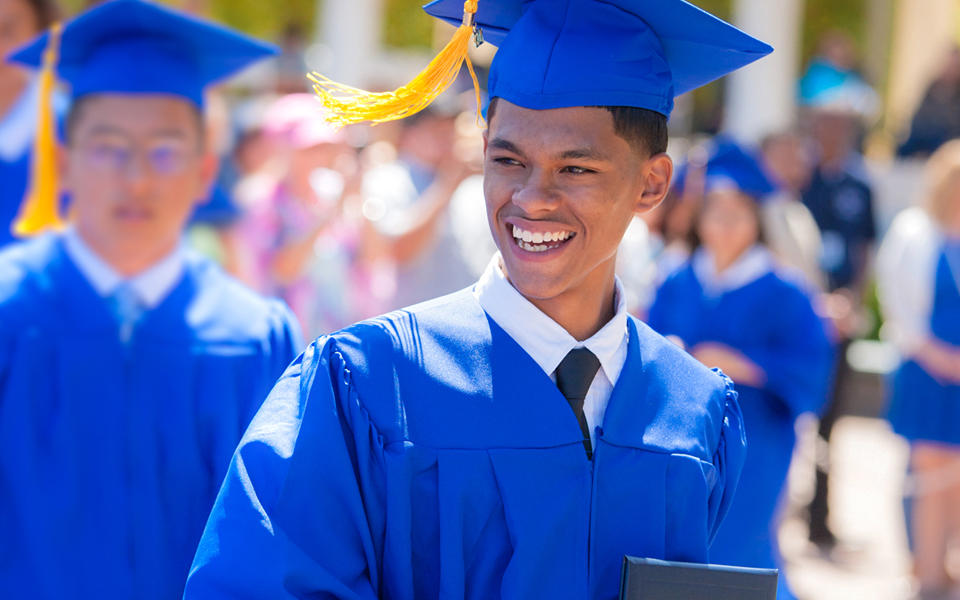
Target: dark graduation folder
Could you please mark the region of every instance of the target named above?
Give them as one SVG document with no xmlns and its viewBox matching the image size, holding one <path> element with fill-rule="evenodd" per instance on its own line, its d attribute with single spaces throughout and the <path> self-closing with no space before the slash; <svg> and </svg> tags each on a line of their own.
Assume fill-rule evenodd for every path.
<svg viewBox="0 0 960 600">
<path fill-rule="evenodd" d="M 622 570 L 620 600 L 776 600 L 778 573 L 776 569 L 760 569 L 698 564 L 625 557 Z"/>
</svg>

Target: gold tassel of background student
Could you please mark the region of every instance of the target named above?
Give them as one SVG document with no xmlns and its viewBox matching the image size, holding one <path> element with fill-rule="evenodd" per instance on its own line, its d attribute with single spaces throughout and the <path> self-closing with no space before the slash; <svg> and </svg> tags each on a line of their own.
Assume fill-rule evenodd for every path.
<svg viewBox="0 0 960 600">
<path fill-rule="evenodd" d="M 475 39 L 478 46 L 481 40 L 479 33 L 475 33 L 475 16 L 478 0 L 465 0 L 463 21 L 450 41 L 420 74 L 407 84 L 391 92 L 369 92 L 337 83 L 314 71 L 307 76 L 314 84 L 313 89 L 328 112 L 327 120 L 333 124 L 344 125 L 368 121 L 376 123 L 404 118 L 422 110 L 451 85 L 459 73 L 461 65 L 465 62 L 472 79 L 476 96 L 478 124 L 482 120 L 480 114 L 480 94 L 478 81 L 468 54 L 470 42 Z"/>
<path fill-rule="evenodd" d="M 59 214 L 59 192 L 56 153 L 56 135 L 52 101 L 55 82 L 55 70 L 58 58 L 61 24 L 57 23 L 51 27 L 47 46 L 44 52 L 42 69 L 39 82 L 40 101 L 37 117 L 37 127 L 34 143 L 29 193 L 21 206 L 19 215 L 13 225 L 13 233 L 19 237 L 35 235 L 51 228 L 60 228 L 64 225 Z"/>
</svg>

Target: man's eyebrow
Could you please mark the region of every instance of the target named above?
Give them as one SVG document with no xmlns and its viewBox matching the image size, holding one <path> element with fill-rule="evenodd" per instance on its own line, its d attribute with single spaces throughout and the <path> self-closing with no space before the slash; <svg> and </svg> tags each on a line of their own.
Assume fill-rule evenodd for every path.
<svg viewBox="0 0 960 600">
<path fill-rule="evenodd" d="M 99 124 L 92 127 L 88 134 L 89 137 L 100 136 L 115 136 L 129 138 L 130 136 L 124 129 L 107 124 Z M 148 134 L 150 138 L 164 138 L 187 139 L 188 135 L 182 130 L 174 128 L 165 128 L 152 131 Z"/>
<path fill-rule="evenodd" d="M 600 160 L 606 160 L 607 156 L 593 148 L 589 147 L 584 147 L 582 148 L 578 148 L 566 150 L 560 153 L 559 158 L 564 159 L 577 159 Z"/>
<path fill-rule="evenodd" d="M 150 137 L 155 138 L 161 137 L 186 139 L 188 136 L 186 132 L 180 129 L 174 129 L 162 129 L 151 131 L 149 134 Z"/>
<path fill-rule="evenodd" d="M 120 128 L 104 124 L 99 124 L 92 127 L 87 136 L 104 136 L 111 135 L 123 137 L 128 137 L 125 131 Z"/>
<path fill-rule="evenodd" d="M 495 149 L 504 150 L 519 155 L 523 155 L 519 148 L 513 143 L 508 140 L 501 138 L 495 138 L 489 142 L 489 147 Z"/>
</svg>

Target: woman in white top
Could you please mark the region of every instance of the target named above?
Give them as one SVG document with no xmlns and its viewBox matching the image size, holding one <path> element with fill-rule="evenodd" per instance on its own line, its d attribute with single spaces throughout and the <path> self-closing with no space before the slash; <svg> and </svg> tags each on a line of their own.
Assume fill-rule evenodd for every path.
<svg viewBox="0 0 960 600">
<path fill-rule="evenodd" d="M 920 589 L 919 598 L 939 598 L 953 585 L 945 566 L 947 544 L 957 537 L 960 520 L 960 286 L 960 139 L 945 143 L 931 158 L 927 167 L 928 190 L 923 205 L 903 211 L 895 220 L 880 249 L 877 264 L 878 293 L 886 320 L 885 335 L 894 341 L 902 355 L 902 362 L 892 379 L 889 418 L 894 429 L 911 443 L 911 468 L 919 484 L 910 517 L 916 575 Z"/>
</svg>

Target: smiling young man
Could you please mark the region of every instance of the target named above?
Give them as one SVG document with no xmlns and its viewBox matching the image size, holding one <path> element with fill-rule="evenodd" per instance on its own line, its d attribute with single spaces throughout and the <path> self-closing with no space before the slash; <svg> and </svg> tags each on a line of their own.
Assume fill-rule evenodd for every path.
<svg viewBox="0 0 960 600">
<path fill-rule="evenodd" d="M 628 315 L 614 269 L 618 244 L 633 215 L 655 206 L 667 191 L 673 166 L 666 154 L 666 121 L 674 96 L 768 53 L 768 47 L 683 1 L 575 0 L 481 1 L 476 17 L 486 39 L 501 48 L 491 68 L 484 188 L 490 227 L 500 252 L 474 287 L 351 327 L 315 341 L 281 378 L 241 442 L 207 527 L 187 587 L 186 598 L 615 598 L 623 555 L 706 562 L 710 540 L 730 503 L 745 451 L 739 410 L 731 384 Z M 444 0 L 427 6 L 429 13 L 460 22 L 461 3 Z"/>
<path fill-rule="evenodd" d="M 216 162 L 204 146 L 201 112 L 203 86 L 272 51 L 270 47 L 225 29 L 140 0 L 111 0 L 65 24 L 57 73 L 73 86 L 66 145 L 61 154 L 62 186 L 71 198 L 71 223 L 67 230 L 9 246 L 0 255 L 0 595 L 13 598 L 179 598 L 202 528 L 237 441 L 271 385 L 293 358 L 299 337 L 291 314 L 282 304 L 258 297 L 182 246 L 181 233 L 196 203 L 207 195 Z M 49 40 L 46 35 L 15 54 L 12 59 L 36 68 Z"/>
</svg>

